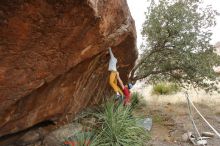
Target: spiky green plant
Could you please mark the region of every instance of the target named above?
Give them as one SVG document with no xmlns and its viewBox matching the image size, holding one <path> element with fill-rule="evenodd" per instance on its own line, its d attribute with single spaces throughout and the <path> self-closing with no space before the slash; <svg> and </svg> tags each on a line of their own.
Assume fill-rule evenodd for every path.
<svg viewBox="0 0 220 146">
<path fill-rule="evenodd" d="M 123 105 L 119 105 L 115 106 L 114 102 L 108 102 L 106 104 L 104 112 L 103 112 L 99 114 L 100 118 L 100 121 L 99 121 L 102 126 L 97 130 L 97 134 L 95 138 L 93 140 L 91 144 L 93 146 L 139 146 L 143 145 L 144 142 L 146 142 L 147 136 L 147 134 L 145 130 L 141 127 L 136 124 L 136 120 L 135 118 L 131 116 L 130 107 L 124 107 Z"/>
<path fill-rule="evenodd" d="M 70 137 L 67 138 L 63 145 L 64 146 L 70 145 L 83 146 L 89 146 L 94 136 L 94 132 L 91 130 L 89 131 L 85 129 L 82 131 L 78 131 L 74 136 Z"/>
<path fill-rule="evenodd" d="M 81 146 L 89 146 L 89 143 L 90 145 L 92 138 L 93 140 L 94 134 L 92 131 L 83 131 L 83 132 L 76 134 L 75 139 L 78 145 Z"/>
<path fill-rule="evenodd" d="M 137 92 L 133 92 L 131 96 L 131 107 L 130 105 L 131 109 L 132 110 L 133 110 L 146 107 L 147 105 L 146 100 L 144 100 L 144 97 L 141 93 Z"/>
</svg>

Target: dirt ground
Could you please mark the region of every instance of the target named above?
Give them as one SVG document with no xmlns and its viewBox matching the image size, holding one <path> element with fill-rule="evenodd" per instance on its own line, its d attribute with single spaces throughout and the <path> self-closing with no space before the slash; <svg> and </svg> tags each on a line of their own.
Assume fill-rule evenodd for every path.
<svg viewBox="0 0 220 146">
<path fill-rule="evenodd" d="M 188 108 L 184 92 L 180 92 L 176 94 L 170 95 L 151 95 L 151 87 L 143 87 L 135 90 L 139 92 L 144 96 L 144 100 L 141 106 L 135 111 L 135 115 L 147 117 L 151 117 L 153 120 L 153 125 L 151 131 L 150 130 L 151 140 L 146 144 L 149 146 L 189 146 L 193 145 L 189 142 L 185 142 L 182 140 L 182 136 L 185 132 L 189 131 L 194 132 L 189 116 Z M 220 132 L 220 95 L 217 94 L 209 95 L 202 91 L 197 92 L 193 91 L 189 91 L 190 98 L 195 104 L 195 105 L 212 126 L 218 131 Z M 212 131 L 196 112 L 197 111 L 193 110 L 194 119 L 197 126 L 200 132 L 212 132 Z M 220 146 L 220 139 L 216 135 L 214 138 L 208 139 L 208 146 Z"/>
</svg>

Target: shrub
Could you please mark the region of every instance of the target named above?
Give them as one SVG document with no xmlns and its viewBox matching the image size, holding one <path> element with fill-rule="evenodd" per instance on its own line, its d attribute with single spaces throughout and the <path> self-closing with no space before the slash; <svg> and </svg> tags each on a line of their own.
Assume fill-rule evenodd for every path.
<svg viewBox="0 0 220 146">
<path fill-rule="evenodd" d="M 132 92 L 131 101 L 131 109 L 134 109 L 138 107 L 144 105 L 142 106 L 146 106 L 146 101 L 144 101 L 144 99 L 143 95 L 139 94 L 141 93 L 135 92 L 133 94 Z"/>
<path fill-rule="evenodd" d="M 94 136 L 94 132 L 90 131 L 82 130 L 84 131 L 80 131 L 76 133 L 73 137 L 69 137 L 64 143 L 64 146 L 69 145 L 85 146 L 89 146 Z"/>
<path fill-rule="evenodd" d="M 155 123 L 162 124 L 163 120 L 162 116 L 156 114 L 154 115 L 153 116 L 153 122 Z"/>
<path fill-rule="evenodd" d="M 155 85 L 153 85 L 153 92 L 151 93 L 155 94 L 166 95 L 175 93 L 181 90 L 180 89 L 180 88 L 177 84 L 173 83 L 167 83 L 161 82 L 163 83 L 159 83 Z"/>
<path fill-rule="evenodd" d="M 141 127 L 136 124 L 136 120 L 135 118 L 131 116 L 130 107 L 127 106 L 125 107 L 121 104 L 116 107 L 113 102 L 110 102 L 106 104 L 104 112 L 103 112 L 99 114 L 101 126 L 100 127 L 96 132 L 96 135 L 91 144 L 93 146 L 139 146 L 143 145 L 143 144 L 147 138 L 147 135 L 145 130 Z"/>
<path fill-rule="evenodd" d="M 136 107 L 139 103 L 140 102 L 139 97 L 139 93 L 138 92 L 134 92 L 133 94 L 132 92 L 131 101 L 131 107 L 132 109 Z"/>
</svg>

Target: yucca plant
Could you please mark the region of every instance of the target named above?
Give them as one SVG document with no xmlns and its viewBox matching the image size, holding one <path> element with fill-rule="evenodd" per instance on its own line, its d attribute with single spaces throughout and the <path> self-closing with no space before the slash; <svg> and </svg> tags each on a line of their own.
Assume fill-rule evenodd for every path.
<svg viewBox="0 0 220 146">
<path fill-rule="evenodd" d="M 148 106 L 146 104 L 146 100 L 144 100 L 144 97 L 141 93 L 137 92 L 133 92 L 131 98 L 131 107 L 130 105 L 131 109 L 132 110 L 144 107 Z"/>
<path fill-rule="evenodd" d="M 84 131 L 82 132 L 77 134 L 75 138 L 77 143 L 77 146 L 89 146 L 91 142 L 92 138 L 93 140 L 94 133 L 91 131 Z"/>
<path fill-rule="evenodd" d="M 130 107 L 124 107 L 123 105 L 119 105 L 115 106 L 114 102 L 108 102 L 106 104 L 104 112 L 100 113 L 99 112 L 100 120 L 100 128 L 97 130 L 96 135 L 91 144 L 93 146 L 142 146 L 145 141 L 147 137 L 147 135 L 144 129 L 136 124 L 136 119 L 133 117 L 131 117 Z"/>
<path fill-rule="evenodd" d="M 90 130 L 91 131 L 89 131 L 85 129 L 86 130 L 80 131 L 79 131 L 72 137 L 67 138 L 67 140 L 65 141 L 63 146 L 89 146 L 94 136 L 94 132 Z"/>
<path fill-rule="evenodd" d="M 133 94 L 132 92 L 131 101 L 131 107 L 132 109 L 136 108 L 140 101 L 139 96 L 140 96 L 138 92 L 134 92 Z"/>
</svg>

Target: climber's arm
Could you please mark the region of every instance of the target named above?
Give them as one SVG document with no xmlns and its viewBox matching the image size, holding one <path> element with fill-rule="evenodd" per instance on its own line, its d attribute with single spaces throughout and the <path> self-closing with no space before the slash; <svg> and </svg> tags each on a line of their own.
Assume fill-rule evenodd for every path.
<svg viewBox="0 0 220 146">
<path fill-rule="evenodd" d="M 114 56 L 110 47 L 109 48 L 110 57 L 113 58 L 114 58 Z"/>
</svg>

